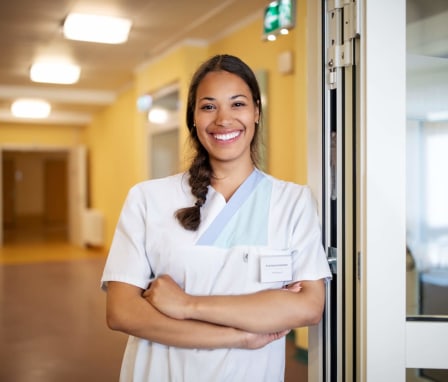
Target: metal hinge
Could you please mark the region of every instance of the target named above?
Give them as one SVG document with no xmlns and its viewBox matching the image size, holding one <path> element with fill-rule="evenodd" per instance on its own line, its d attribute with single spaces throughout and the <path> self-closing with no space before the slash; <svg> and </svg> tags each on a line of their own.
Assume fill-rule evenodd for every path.
<svg viewBox="0 0 448 382">
<path fill-rule="evenodd" d="M 328 247 L 328 253 L 327 260 L 329 264 L 331 272 L 334 274 L 337 274 L 337 248 L 333 247 Z"/>
<path fill-rule="evenodd" d="M 337 83 L 336 69 L 346 67 L 354 65 L 354 55 L 353 51 L 354 39 L 359 36 L 359 32 L 358 1 L 348 0 L 328 0 L 327 7 L 328 40 L 327 57 L 328 83 L 331 89 L 337 88 Z"/>
</svg>

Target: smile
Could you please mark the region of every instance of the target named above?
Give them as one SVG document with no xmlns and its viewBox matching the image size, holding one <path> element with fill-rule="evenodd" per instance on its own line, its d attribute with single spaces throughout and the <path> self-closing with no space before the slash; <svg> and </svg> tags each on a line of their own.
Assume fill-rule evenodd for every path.
<svg viewBox="0 0 448 382">
<path fill-rule="evenodd" d="M 235 131 L 233 132 L 232 132 L 224 134 L 214 134 L 214 138 L 220 141 L 228 141 L 233 139 L 237 137 L 241 134 L 241 131 Z"/>
</svg>

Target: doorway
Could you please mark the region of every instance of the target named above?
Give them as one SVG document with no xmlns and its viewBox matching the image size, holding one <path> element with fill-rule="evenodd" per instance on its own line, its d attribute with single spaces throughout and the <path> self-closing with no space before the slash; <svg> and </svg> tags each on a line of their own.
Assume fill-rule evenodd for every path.
<svg viewBox="0 0 448 382">
<path fill-rule="evenodd" d="M 2 160 L 3 182 L 3 236 L 4 244 L 28 243 L 61 241 L 65 243 L 68 239 L 68 154 L 65 150 L 55 151 L 13 150 L 3 150 Z"/>
</svg>

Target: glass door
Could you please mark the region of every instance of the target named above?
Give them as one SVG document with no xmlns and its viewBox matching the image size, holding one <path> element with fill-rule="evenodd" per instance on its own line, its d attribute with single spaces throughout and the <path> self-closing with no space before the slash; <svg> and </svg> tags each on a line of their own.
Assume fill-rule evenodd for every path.
<svg viewBox="0 0 448 382">
<path fill-rule="evenodd" d="M 448 359 L 446 355 L 448 345 L 440 343 L 441 330 L 447 332 L 448 320 L 448 184 L 446 174 L 446 165 L 448 158 L 448 1 L 406 0 L 406 183 L 406 236 L 407 278 L 406 301 L 407 324 L 409 336 L 407 381 L 429 381 L 441 382 L 448 381 Z"/>
<path fill-rule="evenodd" d="M 390 0 L 360 0 L 354 4 L 349 0 L 329 0 L 320 3 L 320 8 L 308 2 L 309 12 L 319 13 L 320 39 L 310 38 L 310 45 L 314 42 L 323 46 L 319 55 L 320 79 L 321 89 L 320 98 L 310 90 L 310 103 L 319 104 L 309 109 L 309 115 L 321 111 L 321 117 L 309 121 L 322 128 L 318 133 L 310 123 L 310 172 L 316 194 L 323 195 L 320 205 L 325 245 L 335 276 L 328 288 L 325 318 L 319 330 L 310 330 L 310 381 L 446 381 L 448 335 L 447 308 L 448 228 L 448 185 L 445 167 L 448 162 L 447 114 L 448 100 L 446 62 L 448 55 L 448 5 L 446 1 Z M 320 180 L 315 174 L 317 166 L 323 171 Z"/>
</svg>

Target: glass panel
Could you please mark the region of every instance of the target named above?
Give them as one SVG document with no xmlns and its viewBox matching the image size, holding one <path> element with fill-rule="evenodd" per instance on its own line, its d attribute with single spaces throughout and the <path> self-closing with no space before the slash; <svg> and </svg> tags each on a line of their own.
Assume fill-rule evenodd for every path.
<svg viewBox="0 0 448 382">
<path fill-rule="evenodd" d="M 448 3 L 444 0 L 406 0 L 407 15 L 407 66 L 406 73 L 407 95 L 407 152 L 406 156 L 407 172 L 407 193 L 406 197 L 407 215 L 407 315 L 428 319 L 420 316 L 435 316 L 448 318 L 448 242 L 448 179 L 446 167 L 448 163 Z M 427 381 L 448 382 L 448 370 L 420 369 L 406 369 L 406 382 L 422 382 Z"/>
<path fill-rule="evenodd" d="M 406 369 L 406 382 L 448 382 L 448 370 L 432 369 Z"/>
<path fill-rule="evenodd" d="M 407 0 L 407 168 L 407 299 L 407 315 L 448 315 L 448 238 L 448 179 L 446 167 L 448 163 L 448 1 Z"/>
<path fill-rule="evenodd" d="M 151 156 L 152 156 L 151 165 L 151 178 L 159 178 L 174 174 L 178 172 L 178 150 L 179 133 L 177 129 L 155 134 L 152 135 Z"/>
<path fill-rule="evenodd" d="M 171 86 L 159 92 L 159 96 L 155 95 L 148 113 L 149 131 L 150 163 L 150 178 L 159 178 L 175 174 L 179 171 L 179 90 Z"/>
</svg>

